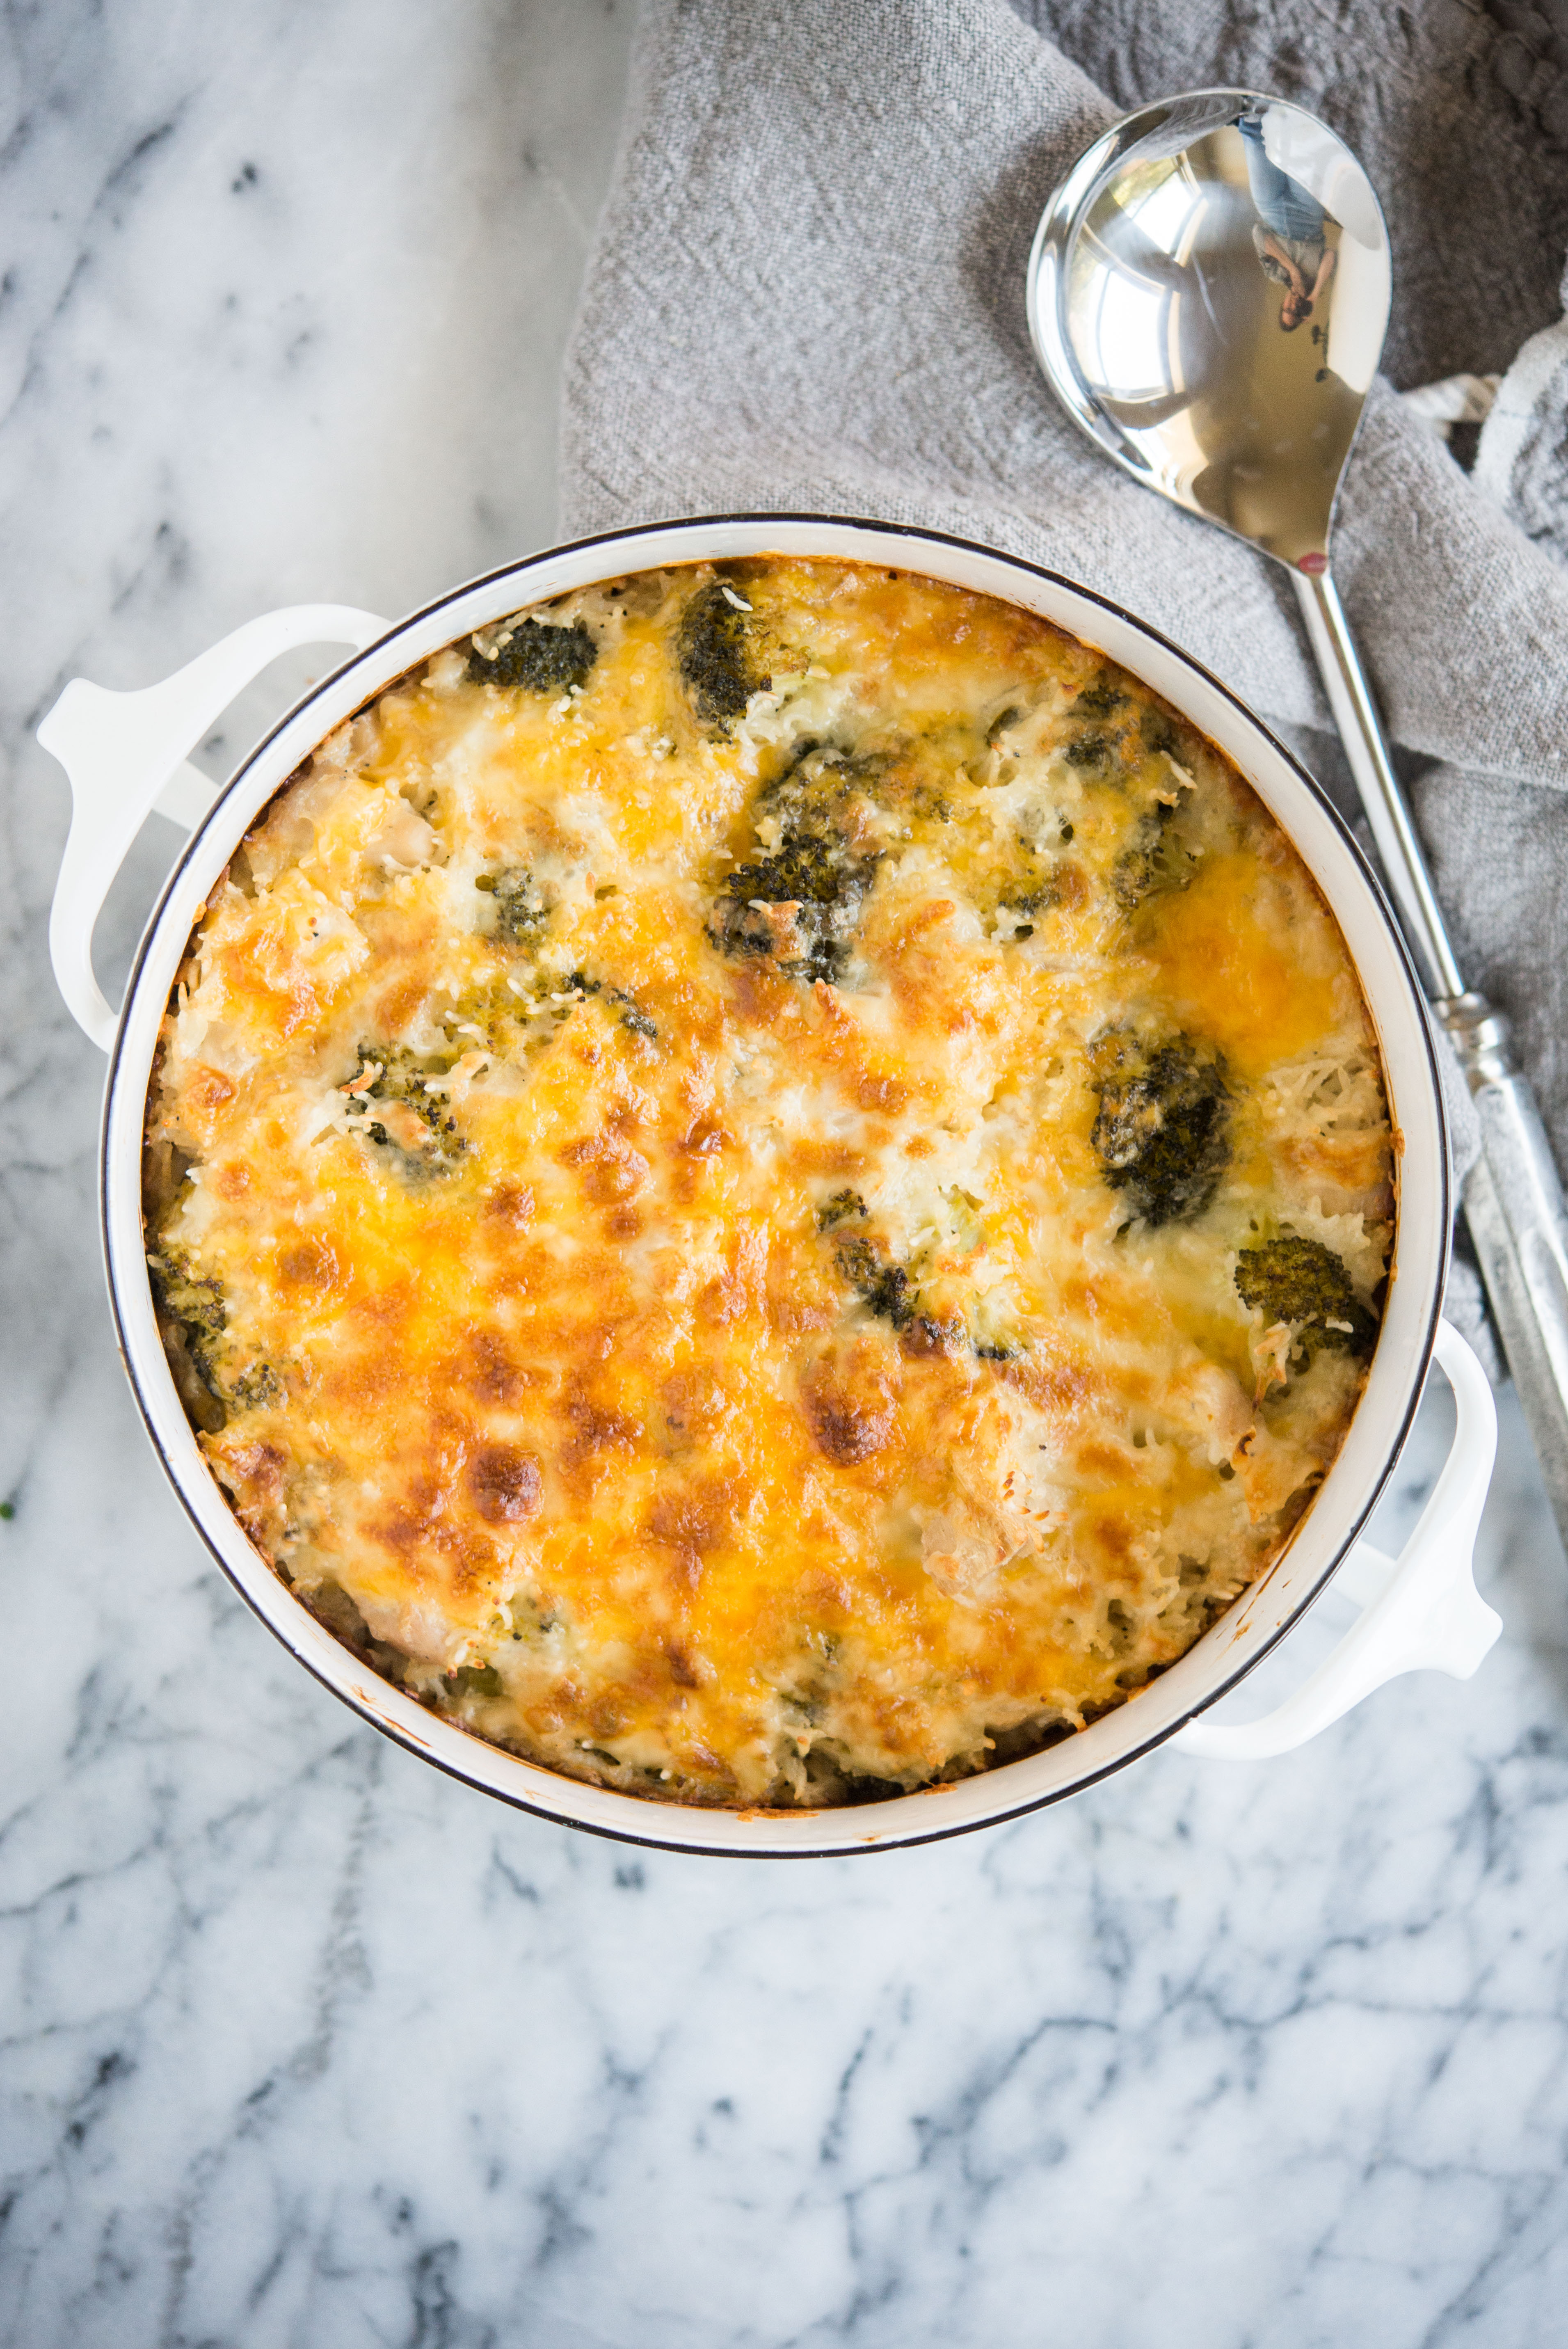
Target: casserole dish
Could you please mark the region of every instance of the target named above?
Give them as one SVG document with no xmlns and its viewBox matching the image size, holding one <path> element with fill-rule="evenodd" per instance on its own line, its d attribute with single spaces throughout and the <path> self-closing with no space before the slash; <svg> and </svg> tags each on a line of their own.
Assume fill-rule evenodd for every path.
<svg viewBox="0 0 1568 2349">
<path fill-rule="evenodd" d="M 1394 1671 L 1425 1662 L 1468 1673 L 1498 1629 L 1469 1583 L 1470 1555 L 1493 1448 L 1490 1393 L 1460 1340 L 1438 1326 L 1449 1226 L 1448 1145 L 1423 1001 L 1375 886 L 1326 802 L 1264 729 L 1198 667 L 1145 626 L 1071 583 L 961 542 L 869 523 L 767 515 L 655 526 L 559 549 L 456 591 L 396 627 L 338 607 L 309 607 L 252 623 L 172 679 L 140 695 L 109 696 L 78 680 L 39 731 L 71 773 L 77 805 L 50 931 L 57 969 L 72 1011 L 112 1054 L 101 1159 L 106 1254 L 121 1349 L 149 1430 L 190 1514 L 242 1593 L 299 1658 L 376 1724 L 466 1780 L 544 1815 L 628 1838 L 690 1849 L 815 1854 L 928 1839 L 1052 1801 L 1177 1733 L 1191 1750 L 1236 1754 L 1284 1750 Z M 160 1024 L 195 917 L 257 814 L 323 739 L 418 661 L 517 610 L 630 572 L 769 554 L 889 564 L 1019 605 L 1088 642 L 1147 682 L 1232 759 L 1295 846 L 1340 926 L 1378 1038 L 1400 1163 L 1395 1271 L 1368 1382 L 1340 1454 L 1296 1533 L 1274 1565 L 1178 1664 L 1130 1702 L 1057 1745 L 953 1784 L 833 1811 L 723 1813 L 579 1783 L 480 1742 L 376 1677 L 311 1616 L 250 1544 L 197 1448 L 160 1342 L 143 1250 L 140 1169 L 145 1101 Z M 348 641 L 357 655 L 308 695 L 254 752 L 200 822 L 145 936 L 118 1024 L 92 981 L 90 927 L 114 870 L 150 805 L 197 816 L 201 780 L 178 763 L 249 677 L 290 644 Z M 1272 1646 L 1349 1554 L 1402 1444 L 1434 1350 L 1457 1391 L 1460 1432 L 1438 1491 L 1397 1568 L 1359 1548 L 1346 1575 L 1371 1602 L 1335 1658 L 1282 1713 L 1245 1732 L 1193 1721 Z"/>
</svg>

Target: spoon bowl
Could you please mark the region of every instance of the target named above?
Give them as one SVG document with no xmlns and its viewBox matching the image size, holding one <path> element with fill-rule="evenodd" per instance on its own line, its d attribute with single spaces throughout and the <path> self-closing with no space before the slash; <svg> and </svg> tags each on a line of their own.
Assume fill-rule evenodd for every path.
<svg viewBox="0 0 1568 2349">
<path fill-rule="evenodd" d="M 1026 280 L 1030 330 L 1041 367 L 1068 410 L 1102 449 L 1148 486 L 1310 575 L 1326 570 L 1332 507 L 1387 333 L 1391 282 L 1387 233 L 1372 185 L 1345 142 L 1302 109 L 1248 91 L 1210 89 L 1160 102 L 1122 119 L 1089 148 L 1049 201 L 1037 233 Z"/>
</svg>

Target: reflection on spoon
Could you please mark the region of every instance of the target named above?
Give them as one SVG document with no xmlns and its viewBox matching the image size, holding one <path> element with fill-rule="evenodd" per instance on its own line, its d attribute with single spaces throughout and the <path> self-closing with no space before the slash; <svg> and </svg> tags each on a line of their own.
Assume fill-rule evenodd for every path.
<svg viewBox="0 0 1568 2349">
<path fill-rule="evenodd" d="M 1041 223 L 1029 273 L 1030 324 L 1044 367 L 1079 420 L 1111 454 L 1154 487 L 1308 573 L 1326 568 L 1332 503 L 1386 333 L 1390 288 L 1387 240 L 1376 199 L 1341 141 L 1301 110 L 1244 93 L 1204 92 L 1142 110 L 1096 142 L 1053 199 Z"/>
</svg>

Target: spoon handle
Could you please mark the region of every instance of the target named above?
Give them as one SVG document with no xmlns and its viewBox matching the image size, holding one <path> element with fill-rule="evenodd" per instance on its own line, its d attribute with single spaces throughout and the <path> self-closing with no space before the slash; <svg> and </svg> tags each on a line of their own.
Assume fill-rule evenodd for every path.
<svg viewBox="0 0 1568 2349">
<path fill-rule="evenodd" d="M 1375 839 L 1387 880 L 1403 920 L 1406 936 L 1429 995 L 1436 1001 L 1460 996 L 1464 984 L 1403 791 L 1394 771 L 1376 704 L 1335 583 L 1326 570 L 1311 576 L 1293 568 L 1292 573 L 1324 685 Z"/>
<path fill-rule="evenodd" d="M 1395 901 L 1438 1017 L 1452 1040 L 1474 1100 L 1481 1133 L 1481 1155 L 1464 1187 L 1467 1222 L 1564 1547 L 1568 1550 L 1568 1207 L 1533 1093 L 1512 1054 L 1508 1023 L 1478 991 L 1466 990 L 1407 802 L 1391 764 L 1378 714 L 1336 590 L 1326 571 L 1314 577 L 1293 572 L 1315 656 Z"/>
</svg>

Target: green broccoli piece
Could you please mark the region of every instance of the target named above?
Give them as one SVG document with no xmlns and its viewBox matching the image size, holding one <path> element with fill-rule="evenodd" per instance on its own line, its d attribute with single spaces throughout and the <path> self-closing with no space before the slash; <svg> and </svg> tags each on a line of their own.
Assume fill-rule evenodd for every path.
<svg viewBox="0 0 1568 2349">
<path fill-rule="evenodd" d="M 511 944 L 519 946 L 538 936 L 548 922 L 549 911 L 529 870 L 522 866 L 513 866 L 477 876 L 474 885 L 479 892 L 493 897 L 496 912 L 490 934 Z"/>
<path fill-rule="evenodd" d="M 553 694 L 584 683 L 596 660 L 599 647 L 583 623 L 558 626 L 526 618 L 510 625 L 510 632 L 497 641 L 493 651 L 487 654 L 471 639 L 467 672 L 470 681 Z"/>
<path fill-rule="evenodd" d="M 470 1696 L 491 1699 L 505 1695 L 505 1686 L 493 1663 L 461 1666 L 444 1675 L 445 1688 L 452 1701 L 457 1702 Z"/>
<path fill-rule="evenodd" d="M 232 1402 L 242 1409 L 262 1408 L 280 1401 L 284 1391 L 284 1382 L 274 1369 L 264 1361 L 256 1361 L 232 1381 L 231 1392 Z"/>
<path fill-rule="evenodd" d="M 201 1274 L 188 1247 L 170 1240 L 149 1261 L 160 1297 L 170 1317 L 211 1345 L 226 1329 L 227 1314 L 222 1286 L 214 1277 Z"/>
<path fill-rule="evenodd" d="M 851 1218 L 863 1218 L 867 1212 L 864 1201 L 854 1190 L 846 1188 L 831 1195 L 817 1211 L 818 1230 L 825 1232 Z"/>
<path fill-rule="evenodd" d="M 1063 902 L 1064 889 L 1061 874 L 1056 864 L 1046 863 L 1037 842 L 1021 835 L 1018 840 L 1016 862 L 1012 871 L 1005 874 L 997 887 L 996 910 L 1031 917 Z"/>
<path fill-rule="evenodd" d="M 218 1380 L 217 1362 L 228 1324 L 227 1306 L 222 1282 L 201 1273 L 190 1250 L 180 1243 L 164 1240 L 157 1253 L 149 1253 L 148 1262 L 155 1294 L 165 1316 L 177 1330 L 187 1356 L 202 1384 L 216 1400 L 223 1400 Z"/>
<path fill-rule="evenodd" d="M 728 874 L 709 934 L 716 947 L 732 955 L 777 956 L 781 969 L 808 980 L 837 980 L 842 970 L 874 859 L 854 859 L 837 835 L 804 830 L 785 833 L 776 852 Z M 791 951 L 779 952 L 780 933 L 768 909 L 784 905 L 795 908 L 789 928 Z"/>
<path fill-rule="evenodd" d="M 903 1330 L 913 1320 L 920 1302 L 903 1267 L 887 1263 L 872 1242 L 859 1236 L 841 1239 L 835 1251 L 835 1262 L 840 1272 L 874 1316 L 887 1319 L 895 1330 Z"/>
<path fill-rule="evenodd" d="M 624 989 L 591 978 L 579 968 L 565 979 L 563 990 L 586 998 L 606 994 L 610 1002 L 620 1007 L 618 1025 L 631 1033 L 649 1040 L 656 1040 L 659 1031 L 655 1021 L 639 1006 L 634 996 Z"/>
<path fill-rule="evenodd" d="M 403 1048 L 361 1043 L 357 1049 L 359 1076 L 374 1066 L 375 1079 L 348 1100 L 349 1115 L 369 1121 L 359 1129 L 373 1144 L 394 1151 L 406 1178 L 413 1180 L 451 1173 L 469 1148 L 449 1112 L 445 1095 L 428 1091 L 426 1078 L 441 1072 L 441 1063 L 421 1060 Z M 426 1130 L 426 1135 L 413 1151 L 394 1143 L 384 1123 L 373 1116 L 375 1103 L 398 1102 L 413 1112 Z"/>
<path fill-rule="evenodd" d="M 1101 731 L 1088 731 L 1078 737 L 1066 747 L 1065 757 L 1068 765 L 1076 769 L 1103 771 L 1108 766 L 1116 746 L 1113 739 Z"/>
<path fill-rule="evenodd" d="M 1151 1044 L 1129 1029 L 1102 1033 L 1091 1052 L 1091 1069 L 1100 1100 L 1090 1139 L 1109 1187 L 1124 1193 L 1133 1214 L 1155 1226 L 1196 1217 L 1210 1205 L 1229 1158 L 1229 1097 L 1222 1059 L 1213 1049 L 1182 1034 Z"/>
<path fill-rule="evenodd" d="M 158 1318 L 172 1374 L 188 1415 L 203 1430 L 212 1433 L 226 1423 L 228 1402 L 221 1365 L 229 1344 L 227 1303 L 222 1285 L 214 1278 L 202 1274 L 190 1248 L 167 1237 L 148 1252 L 149 1272 L 158 1309 Z"/>
<path fill-rule="evenodd" d="M 1110 876 L 1112 892 L 1124 912 L 1130 913 L 1150 895 L 1185 889 L 1191 880 L 1195 858 L 1188 846 L 1177 807 L 1158 802 L 1140 820 L 1131 843 L 1119 856 Z"/>
<path fill-rule="evenodd" d="M 1101 671 L 1096 679 L 1078 693 L 1071 706 L 1071 714 L 1099 717 L 1106 717 L 1126 703 L 1127 694 L 1109 671 Z"/>
<path fill-rule="evenodd" d="M 233 1348 L 228 1330 L 228 1306 L 222 1282 L 200 1271 L 190 1249 L 168 1239 L 147 1257 L 152 1285 L 171 1344 L 175 1370 L 184 1400 L 205 1428 L 222 1426 L 231 1410 L 259 1408 L 278 1401 L 284 1392 L 283 1379 L 273 1366 L 258 1359 L 237 1371 L 232 1359 Z"/>
<path fill-rule="evenodd" d="M 1295 1331 L 1295 1346 L 1309 1362 L 1320 1350 L 1330 1349 L 1365 1357 L 1372 1350 L 1378 1327 L 1377 1318 L 1357 1297 L 1344 1262 L 1323 1243 L 1289 1233 L 1238 1253 L 1234 1284 L 1245 1306 L 1264 1312 L 1269 1323 L 1288 1322 Z"/>
<path fill-rule="evenodd" d="M 772 678 L 755 668 L 748 622 L 750 615 L 742 599 L 731 600 L 737 592 L 717 578 L 698 589 L 686 603 L 680 623 L 678 647 L 679 674 L 699 721 L 727 733 L 731 721 L 743 714 L 753 693 L 769 688 Z"/>
<path fill-rule="evenodd" d="M 659 1033 L 656 1022 L 636 1004 L 635 1000 L 623 990 L 612 988 L 613 999 L 624 1007 L 618 1022 L 623 1029 L 647 1040 L 655 1040 Z"/>
<path fill-rule="evenodd" d="M 727 874 L 709 935 L 715 946 L 730 954 L 772 956 L 791 976 L 832 981 L 841 976 L 867 889 L 876 872 L 879 856 L 852 851 L 843 831 L 847 805 L 858 795 L 875 787 L 882 763 L 813 740 L 801 743 L 790 766 L 758 795 L 756 814 L 779 825 L 778 847 Z M 772 908 L 792 907 L 792 917 L 781 920 Z"/>
</svg>

